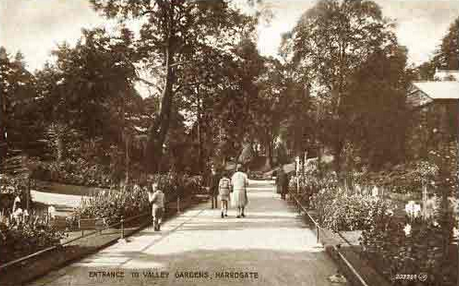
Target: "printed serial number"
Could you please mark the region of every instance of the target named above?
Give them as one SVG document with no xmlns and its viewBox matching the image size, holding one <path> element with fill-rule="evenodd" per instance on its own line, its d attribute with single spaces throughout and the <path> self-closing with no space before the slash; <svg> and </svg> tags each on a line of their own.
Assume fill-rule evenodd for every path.
<svg viewBox="0 0 459 286">
<path fill-rule="evenodd" d="M 428 278 L 428 277 L 427 273 L 421 273 L 417 274 L 396 274 L 394 278 L 394 280 L 398 280 L 415 281 L 419 281 L 423 282 L 427 280 Z"/>
</svg>

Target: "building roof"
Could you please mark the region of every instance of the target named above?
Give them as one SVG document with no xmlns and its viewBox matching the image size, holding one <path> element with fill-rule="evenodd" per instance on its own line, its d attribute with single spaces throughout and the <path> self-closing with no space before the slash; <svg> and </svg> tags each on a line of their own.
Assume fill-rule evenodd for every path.
<svg viewBox="0 0 459 286">
<path fill-rule="evenodd" d="M 440 81 L 438 82 L 413 82 L 413 85 L 422 92 L 429 97 L 435 100 L 448 99 L 459 99 L 459 81 Z"/>
</svg>

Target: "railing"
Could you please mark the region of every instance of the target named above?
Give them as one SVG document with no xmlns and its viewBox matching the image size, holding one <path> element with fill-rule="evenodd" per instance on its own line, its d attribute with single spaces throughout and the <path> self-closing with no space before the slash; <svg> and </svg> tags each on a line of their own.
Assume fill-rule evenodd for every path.
<svg viewBox="0 0 459 286">
<path fill-rule="evenodd" d="M 306 214 L 309 219 L 314 225 L 316 232 L 317 239 L 317 243 L 320 243 L 320 230 L 321 228 L 319 224 L 310 214 L 307 210 L 301 203 L 298 198 L 297 195 L 291 192 L 290 193 L 290 197 L 293 198 L 298 208 L 300 214 L 302 211 L 305 215 Z"/>
<path fill-rule="evenodd" d="M 302 205 L 296 194 L 290 191 L 289 192 L 290 198 L 292 198 L 298 208 L 299 213 L 303 212 L 314 225 L 315 231 L 316 231 L 317 243 L 320 243 L 321 237 L 320 232 L 326 229 L 320 226 L 318 222 L 314 219 L 308 211 L 306 207 Z M 359 281 L 360 285 L 367 286 L 369 285 L 365 282 L 365 281 L 355 269 L 352 265 L 345 257 L 340 251 L 338 247 L 334 245 L 333 247 L 334 251 L 338 254 L 339 258 L 344 262 L 346 266 L 352 273 L 357 279 Z M 344 238 L 339 232 L 338 231 L 338 235 L 342 238 Z M 345 239 L 344 240 L 350 245 L 350 243 Z"/>
<path fill-rule="evenodd" d="M 45 253 L 61 248 L 69 244 L 87 237 L 98 233 L 101 231 L 120 226 L 120 239 L 124 239 L 125 235 L 125 223 L 126 223 L 144 216 L 151 215 L 150 211 L 145 213 L 125 219 L 121 215 L 120 221 L 111 225 L 106 226 L 100 229 L 95 230 L 86 234 L 82 234 L 82 235 L 72 239 L 60 244 L 46 248 L 26 256 L 17 259 L 4 264 L 0 266 L 0 271 L 24 261 L 31 259 Z"/>
<path fill-rule="evenodd" d="M 120 217 L 120 221 L 116 223 L 103 227 L 69 240 L 54 246 L 49 247 L 28 255 L 14 260 L 6 263 L 0 266 L 0 271 L 17 264 L 30 259 L 51 251 L 61 248 L 74 242 L 85 238 L 98 233 L 102 231 L 120 226 L 120 238 L 118 239 L 122 240 L 126 237 L 125 230 L 125 224 L 131 221 L 142 217 L 151 215 L 151 211 L 149 211 L 136 216 L 130 217 L 126 219 L 122 216 Z M 177 213 L 181 213 L 181 200 L 180 195 L 175 202 L 169 202 L 176 204 Z M 166 205 L 166 213 L 169 206 L 170 205 Z"/>
</svg>

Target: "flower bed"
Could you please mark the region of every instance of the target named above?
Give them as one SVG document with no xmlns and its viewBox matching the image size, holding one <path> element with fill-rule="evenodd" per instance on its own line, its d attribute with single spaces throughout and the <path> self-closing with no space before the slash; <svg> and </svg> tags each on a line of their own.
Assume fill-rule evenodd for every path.
<svg viewBox="0 0 459 286">
<path fill-rule="evenodd" d="M 149 207 L 148 196 L 146 191 L 139 188 L 133 188 L 132 190 L 128 188 L 126 188 L 119 190 L 114 190 L 99 192 L 94 196 L 82 200 L 81 205 L 75 209 L 72 215 L 72 227 L 77 228 L 79 219 L 94 218 L 101 218 L 105 219 L 105 223 L 108 225 L 119 222 L 122 216 L 129 217 L 137 215 L 147 211 Z"/>
<path fill-rule="evenodd" d="M 451 246 L 445 246 L 443 239 L 443 229 L 439 224 L 433 223 L 428 223 L 420 219 L 408 220 L 395 219 L 389 215 L 382 213 L 375 213 L 369 219 L 368 228 L 362 232 L 361 243 L 363 247 L 363 252 L 375 268 L 388 279 L 393 279 L 397 277 L 397 274 L 425 274 L 423 285 L 455 285 L 457 277 L 457 264 L 451 263 L 454 257 L 457 262 L 457 253 L 452 253 L 458 249 Z"/>
<path fill-rule="evenodd" d="M 299 186 L 299 189 L 301 203 L 307 206 L 312 207 L 310 204 L 313 196 L 317 195 L 320 190 L 329 189 L 334 189 L 338 187 L 338 179 L 335 172 L 326 172 L 322 174 L 319 171 L 318 167 L 317 162 L 313 162 L 308 165 L 305 169 L 304 173 L 297 176 L 291 176 L 289 183 L 289 187 L 290 191 L 296 193 Z"/>
<path fill-rule="evenodd" d="M 147 189 L 151 183 L 156 182 L 165 194 L 166 201 L 174 201 L 178 196 L 185 197 L 191 194 L 195 188 L 199 188 L 202 180 L 200 177 L 192 177 L 185 175 L 180 175 L 176 173 L 169 173 L 165 174 L 158 174 L 150 176 L 149 181 L 147 186 L 141 187 L 137 185 L 131 186 L 127 186 L 118 190 L 114 189 L 107 191 L 98 192 L 96 195 L 82 201 L 81 205 L 75 209 L 72 215 L 72 224 L 76 229 L 79 219 L 88 218 L 104 218 L 107 225 L 111 225 L 120 221 L 121 216 L 128 217 L 132 217 L 148 211 L 150 208 L 148 198 Z"/>
<path fill-rule="evenodd" d="M 73 242 L 62 247 L 56 248 L 51 251 L 36 256 L 26 260 L 24 263 L 18 263 L 9 267 L 0 276 L 0 285 L 14 286 L 19 285 L 23 285 L 49 272 L 62 267 L 72 261 L 80 259 L 114 243 L 120 238 L 120 230 L 110 229 L 100 235 L 97 233 Z M 125 227 L 124 232 L 126 237 L 138 232 L 149 224 L 149 218 L 144 217 L 139 222 Z M 200 201 L 188 198 L 181 202 L 181 209 L 183 210 L 193 206 Z M 176 208 L 173 208 L 165 214 L 164 220 L 172 218 L 176 213 Z M 70 236 L 66 239 L 71 239 L 75 237 Z M 76 236 L 80 235 L 79 231 Z"/>
<path fill-rule="evenodd" d="M 24 214 L 16 218 L 0 215 L 0 264 L 2 264 L 27 255 L 48 247 L 58 244 L 65 235 L 61 232 L 56 230 L 53 226 L 49 224 L 45 218 L 41 218 L 33 215 L 28 216 Z"/>
<path fill-rule="evenodd" d="M 368 218 L 374 213 L 385 211 L 392 212 L 393 206 L 387 201 L 367 195 L 362 195 L 358 193 L 351 193 L 341 188 L 335 188 L 329 187 L 321 190 L 316 194 L 312 196 L 311 205 L 316 211 L 318 215 L 318 222 L 324 227 L 337 231 L 343 231 L 362 230 L 368 227 Z"/>
<path fill-rule="evenodd" d="M 13 202 L 16 197 L 20 198 L 21 202 L 20 206 L 25 207 L 27 203 L 26 200 L 27 198 L 26 193 L 30 183 L 30 188 L 34 187 L 33 181 L 29 181 L 26 176 L 19 176 L 15 177 L 2 174 L 0 177 L 0 210 L 7 212 L 11 210 L 13 206 Z"/>
<path fill-rule="evenodd" d="M 383 186 L 390 187 L 392 192 L 403 194 L 416 193 L 421 191 L 423 185 L 433 189 L 436 185 L 435 179 L 437 178 L 439 169 L 438 166 L 428 161 L 415 161 L 417 162 L 412 162 L 395 166 L 389 169 L 378 172 L 371 172 L 367 171 L 361 172 L 355 172 L 351 174 L 352 179 L 354 183 L 364 186 Z"/>
</svg>

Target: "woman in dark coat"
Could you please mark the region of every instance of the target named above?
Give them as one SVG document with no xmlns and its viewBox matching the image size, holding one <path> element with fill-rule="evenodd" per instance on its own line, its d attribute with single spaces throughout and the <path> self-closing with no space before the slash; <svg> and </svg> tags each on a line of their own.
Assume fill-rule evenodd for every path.
<svg viewBox="0 0 459 286">
<path fill-rule="evenodd" d="M 211 173 L 210 175 L 208 184 L 209 188 L 209 194 L 211 198 L 211 201 L 212 209 L 217 208 L 218 208 L 218 203 L 217 199 L 218 195 L 218 186 L 220 178 L 220 177 L 217 172 L 215 167 L 213 165 L 211 168 Z"/>
<path fill-rule="evenodd" d="M 281 198 L 285 200 L 285 197 L 288 190 L 288 177 L 282 167 L 281 167 L 277 173 L 278 187 L 280 190 Z"/>
</svg>

